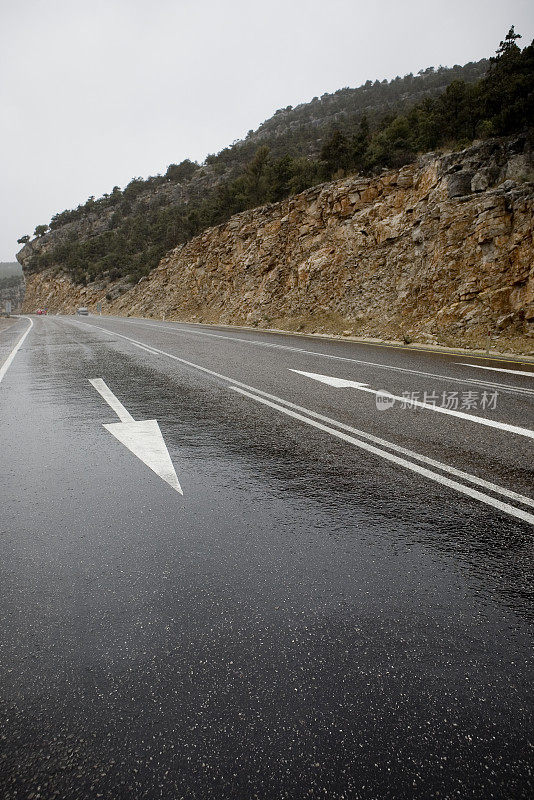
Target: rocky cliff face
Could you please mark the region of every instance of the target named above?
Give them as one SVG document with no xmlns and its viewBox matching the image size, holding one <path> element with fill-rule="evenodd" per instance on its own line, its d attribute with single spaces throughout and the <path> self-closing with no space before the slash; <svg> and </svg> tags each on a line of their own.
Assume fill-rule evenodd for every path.
<svg viewBox="0 0 534 800">
<path fill-rule="evenodd" d="M 25 283 L 22 275 L 19 280 L 13 285 L 5 287 L 0 284 L 0 312 L 5 308 L 6 301 L 11 302 L 11 309 L 13 313 L 20 311 L 23 305 L 25 289 Z"/>
<path fill-rule="evenodd" d="M 133 287 L 123 283 L 80 287 L 51 269 L 27 276 L 25 311 L 45 304 L 53 312 L 71 313 L 79 304 L 92 308 L 101 300 L 104 313 L 160 317 L 181 320 L 253 325 L 314 332 L 329 332 L 479 347 L 490 333 L 500 349 L 534 352 L 534 279 L 533 244 L 534 162 L 528 141 L 522 137 L 511 140 L 490 140 L 462 152 L 439 157 L 427 154 L 416 164 L 369 179 L 355 177 L 315 187 L 284 202 L 235 215 L 228 223 L 212 229 L 170 252 L 150 275 Z"/>
</svg>

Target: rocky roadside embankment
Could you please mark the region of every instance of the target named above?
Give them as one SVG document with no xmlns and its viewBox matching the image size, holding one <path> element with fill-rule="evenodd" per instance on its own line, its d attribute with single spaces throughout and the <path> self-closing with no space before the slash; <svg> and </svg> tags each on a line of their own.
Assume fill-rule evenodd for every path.
<svg viewBox="0 0 534 800">
<path fill-rule="evenodd" d="M 534 353 L 534 270 L 533 247 L 534 159 L 526 136 L 510 140 L 489 140 L 458 153 L 424 156 L 415 164 L 371 178 L 353 177 L 315 187 L 285 201 L 238 214 L 227 223 L 211 229 L 169 252 L 149 276 L 133 286 L 123 282 L 78 286 L 52 268 L 27 277 L 24 311 L 47 305 L 50 312 L 71 313 L 82 304 L 94 311 L 101 301 L 104 313 L 264 327 L 393 339 L 468 347 L 483 347 L 490 334 L 495 348 L 523 353 Z"/>
</svg>

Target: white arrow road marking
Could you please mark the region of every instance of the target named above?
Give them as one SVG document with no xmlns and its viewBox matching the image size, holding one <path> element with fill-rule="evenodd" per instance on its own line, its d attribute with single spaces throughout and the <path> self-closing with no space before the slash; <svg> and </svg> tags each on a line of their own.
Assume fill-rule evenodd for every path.
<svg viewBox="0 0 534 800">
<path fill-rule="evenodd" d="M 0 382 L 2 381 L 9 368 L 15 357 L 18 351 L 21 347 L 33 326 L 33 321 L 29 318 L 23 317 L 29 321 L 29 326 L 20 338 L 1 367 L 0 368 Z"/>
<path fill-rule="evenodd" d="M 360 382 L 319 374 L 290 369 L 293 372 L 314 379 L 318 381 L 337 388 L 353 388 L 362 389 L 369 386 L 367 383 Z"/>
<path fill-rule="evenodd" d="M 104 381 L 99 378 L 95 379 L 90 379 L 90 382 L 108 404 L 112 408 L 123 423 L 134 422 L 133 418 L 119 400 L 111 391 Z"/>
<path fill-rule="evenodd" d="M 328 424 L 323 428 L 329 432 L 332 426 L 379 445 L 376 453 L 381 455 L 383 447 L 419 461 L 498 494 L 532 507 L 534 503 L 532 499 L 430 458 L 347 425 L 341 422 L 239 381 L 163 350 L 149 346 L 128 336 L 94 325 L 86 323 L 72 322 L 68 320 L 66 324 L 83 325 L 97 329 L 102 333 L 122 338 L 137 348 L 152 355 L 168 358 L 176 362 L 227 383 L 231 384 L 229 388 L 238 391 L 240 386 L 241 393 L 261 402 L 265 398 L 266 404 L 301 420 L 313 425 L 315 419 Z M 534 514 L 524 516 L 525 512 L 506 503 L 499 505 L 495 499 L 481 492 L 471 493 L 465 490 L 471 487 L 457 488 L 463 486 L 457 481 L 451 481 L 440 475 L 443 484 L 473 497 L 534 525 Z M 353 441 L 354 436 L 345 437 L 341 432 L 333 429 L 333 435 L 339 435 L 347 441 Z M 436 473 L 429 469 L 425 474 L 433 479 Z M 410 464 L 406 459 L 400 459 L 395 463 Z M 415 463 L 407 468 L 417 472 Z"/>
<path fill-rule="evenodd" d="M 157 421 L 153 420 L 141 421 L 136 422 L 126 409 L 101 378 L 89 379 L 89 381 L 118 416 L 121 421 L 120 423 L 102 424 L 116 439 L 124 445 L 147 466 L 174 489 L 183 495 L 181 487 Z"/>
<path fill-rule="evenodd" d="M 422 408 L 432 411 L 452 416 L 494 428 L 530 438 L 534 438 L 534 430 L 529 429 L 466 413 L 415 400 L 409 399 L 410 404 Z M 323 383 L 339 388 L 352 388 L 375 395 L 386 395 L 390 399 L 405 402 L 406 398 L 401 396 L 397 396 L 383 390 L 376 390 L 372 389 L 366 384 L 354 381 L 336 378 L 319 374 L 295 370 L 289 370 L 296 373 Z"/>
<path fill-rule="evenodd" d="M 461 362 L 454 362 L 458 365 L 476 368 L 485 370 L 494 371 L 516 375 L 520 375 L 529 377 L 534 378 L 534 372 L 523 371 L 507 369 L 503 368 L 498 368 L 482 365 L 473 364 Z"/>
<path fill-rule="evenodd" d="M 137 421 L 107 424 L 103 426 L 153 471 L 173 488 L 181 494 L 183 493 L 158 424 L 157 420 Z"/>
<path fill-rule="evenodd" d="M 525 387 L 517 387 L 509 385 L 469 378 L 458 378 L 448 375 L 436 374 L 414 369 L 341 356 L 270 342 L 265 342 L 252 339 L 247 339 L 219 334 L 210 333 L 203 330 L 193 330 L 185 327 L 175 328 L 169 323 L 163 325 L 130 319 L 124 321 L 131 325 L 162 329 L 171 334 L 177 335 L 188 334 L 228 340 L 254 346 L 286 350 L 301 353 L 306 355 L 360 364 L 366 367 L 372 367 L 435 378 L 439 380 L 464 384 L 471 383 L 477 386 L 485 386 L 516 394 L 534 394 L 533 390 Z M 113 332 L 102 328 L 106 333 L 113 334 Z"/>
</svg>

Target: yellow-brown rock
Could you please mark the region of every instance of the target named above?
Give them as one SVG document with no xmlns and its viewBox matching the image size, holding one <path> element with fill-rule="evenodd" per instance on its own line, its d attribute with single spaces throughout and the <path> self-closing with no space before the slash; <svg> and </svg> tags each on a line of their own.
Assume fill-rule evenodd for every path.
<svg viewBox="0 0 534 800">
<path fill-rule="evenodd" d="M 488 181 L 480 179 L 482 155 L 471 171 L 464 165 L 474 163 L 474 149 L 443 157 L 424 157 L 416 164 L 368 180 L 358 176 L 315 187 L 283 202 L 242 213 L 169 252 L 151 274 L 136 285 L 114 284 L 79 287 L 50 270 L 27 276 L 25 311 L 45 305 L 53 312 L 71 313 L 82 304 L 95 310 L 96 301 L 102 301 L 104 313 L 231 324 L 360 335 L 383 338 L 403 338 L 461 346 L 480 346 L 490 333 L 502 348 L 534 352 L 533 175 L 527 171 L 519 180 L 496 180 L 491 187 L 459 195 L 469 183 L 476 188 Z"/>
</svg>

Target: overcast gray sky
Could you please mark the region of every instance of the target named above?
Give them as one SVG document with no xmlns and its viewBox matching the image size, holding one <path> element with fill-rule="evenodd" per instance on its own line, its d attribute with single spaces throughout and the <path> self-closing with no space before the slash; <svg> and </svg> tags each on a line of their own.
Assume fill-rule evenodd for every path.
<svg viewBox="0 0 534 800">
<path fill-rule="evenodd" d="M 534 3 L 530 0 L 374 0 L 146 0 L 0 0 L 0 97 L 2 112 L 0 261 L 13 260 L 18 237 L 49 221 L 53 214 L 129 182 L 132 177 L 161 173 L 169 163 L 188 158 L 199 160 L 238 139 L 279 109 L 346 86 L 356 87 L 367 80 L 390 78 L 431 66 L 460 64 L 491 55 L 512 23 L 523 36 L 522 47 L 534 37 Z"/>
</svg>

